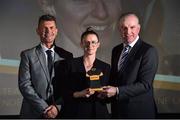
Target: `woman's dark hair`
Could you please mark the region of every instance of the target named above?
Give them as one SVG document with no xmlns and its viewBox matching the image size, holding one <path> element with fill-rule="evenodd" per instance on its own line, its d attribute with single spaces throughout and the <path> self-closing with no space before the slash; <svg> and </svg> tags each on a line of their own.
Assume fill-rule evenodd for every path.
<svg viewBox="0 0 180 120">
<path fill-rule="evenodd" d="M 81 43 L 83 40 L 84 39 L 88 36 L 86 35 L 92 34 L 96 35 L 98 39 L 98 43 L 99 42 L 99 38 L 98 34 L 94 31 L 93 32 L 92 27 L 88 27 L 84 33 L 82 33 L 81 38 Z"/>
</svg>

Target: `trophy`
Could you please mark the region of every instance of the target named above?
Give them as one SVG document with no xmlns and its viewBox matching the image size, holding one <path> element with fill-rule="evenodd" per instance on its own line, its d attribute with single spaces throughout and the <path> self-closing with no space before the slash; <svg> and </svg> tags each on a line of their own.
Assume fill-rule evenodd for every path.
<svg viewBox="0 0 180 120">
<path fill-rule="evenodd" d="M 90 89 L 95 91 L 99 91 L 103 90 L 101 87 L 101 78 L 103 75 L 103 73 L 99 70 L 95 69 L 97 68 L 93 68 L 87 72 L 86 75 L 87 80 L 91 81 L 90 82 Z"/>
</svg>

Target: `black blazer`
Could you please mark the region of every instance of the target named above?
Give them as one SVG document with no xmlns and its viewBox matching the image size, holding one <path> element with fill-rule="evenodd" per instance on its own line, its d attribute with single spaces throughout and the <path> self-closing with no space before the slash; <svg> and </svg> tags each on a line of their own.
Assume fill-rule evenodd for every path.
<svg viewBox="0 0 180 120">
<path fill-rule="evenodd" d="M 120 55 L 123 48 L 123 44 L 121 44 L 117 46 L 113 49 L 112 53 L 111 66 L 112 64 L 110 79 L 110 84 L 119 88 L 119 94 L 113 99 L 111 109 L 112 107 L 112 116 L 115 118 L 155 118 L 156 108 L 155 102 L 153 96 L 153 81 L 157 70 L 158 64 L 158 55 L 156 49 L 152 46 L 144 42 L 139 39 L 132 49 L 131 50 L 128 56 L 127 61 L 124 66 L 124 69 L 120 71 L 117 70 L 117 66 L 119 58 Z"/>
<path fill-rule="evenodd" d="M 88 98 L 73 98 L 73 94 L 74 92 L 83 90 L 87 88 L 89 88 L 89 80 L 86 79 L 86 72 L 83 63 L 83 57 L 77 57 L 79 58 L 75 58 L 67 63 L 67 67 L 65 67 L 66 71 L 66 76 L 64 76 L 64 79 L 60 78 L 65 82 L 61 82 L 61 87 L 63 92 L 62 94 L 64 103 L 63 103 L 60 115 L 61 118 L 108 118 L 109 115 L 108 112 L 107 108 L 106 103 L 105 101 L 96 97 L 96 94 Z M 95 59 L 95 61 L 92 67 L 102 71 L 103 73 L 103 75 L 101 81 L 101 85 L 103 86 L 108 84 L 108 82 L 110 71 L 110 65 L 101 61 L 97 59 Z"/>
<path fill-rule="evenodd" d="M 73 59 L 73 54 L 67 51 L 62 48 L 55 45 L 55 51 L 61 58 L 61 59 L 55 62 L 54 65 L 54 69 L 55 73 L 54 77 L 52 81 L 53 86 L 54 98 L 56 102 L 58 105 L 62 104 L 62 100 L 61 96 L 60 98 L 61 94 L 59 91 L 61 91 L 61 90 L 58 85 L 58 84 L 62 84 L 57 80 L 63 77 L 64 77 L 64 71 L 66 62 L 72 59 Z"/>
<path fill-rule="evenodd" d="M 57 54 L 62 58 L 68 60 L 73 58 L 73 54 L 67 51 L 62 48 L 55 45 L 55 48 L 54 49 Z"/>
</svg>

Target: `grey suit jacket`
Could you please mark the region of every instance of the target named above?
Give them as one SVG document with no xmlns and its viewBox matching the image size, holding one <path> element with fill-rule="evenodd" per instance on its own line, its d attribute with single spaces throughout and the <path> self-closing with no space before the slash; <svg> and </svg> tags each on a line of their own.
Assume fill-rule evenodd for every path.
<svg viewBox="0 0 180 120">
<path fill-rule="evenodd" d="M 51 79 L 50 77 L 46 63 L 46 61 L 45 54 L 44 54 L 40 45 L 39 45 L 35 47 L 24 51 L 21 54 L 21 60 L 19 68 L 18 83 L 20 91 L 23 97 L 23 100 L 20 114 L 22 118 L 41 118 L 44 111 L 48 106 L 48 105 L 47 101 L 51 93 L 52 95 L 52 91 L 50 91 L 48 91 L 48 85 L 53 91 L 53 88 L 51 82 L 51 81 L 54 76 L 54 71 L 52 72 Z M 64 55 L 64 51 L 71 56 L 72 54 L 58 47 L 58 53 L 55 49 L 54 63 L 55 62 L 59 60 L 63 60 L 65 58 L 60 57 L 59 53 L 63 52 Z M 58 46 L 54 47 L 56 48 Z"/>
</svg>

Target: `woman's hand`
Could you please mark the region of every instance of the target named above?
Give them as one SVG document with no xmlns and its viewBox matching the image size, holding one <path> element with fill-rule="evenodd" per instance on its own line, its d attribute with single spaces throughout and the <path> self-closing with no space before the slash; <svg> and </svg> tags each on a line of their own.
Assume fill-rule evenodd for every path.
<svg viewBox="0 0 180 120">
<path fill-rule="evenodd" d="M 95 93 L 95 91 L 89 88 L 85 89 L 81 91 L 74 92 L 73 95 L 74 98 L 78 98 L 83 97 L 88 98 Z"/>
</svg>

